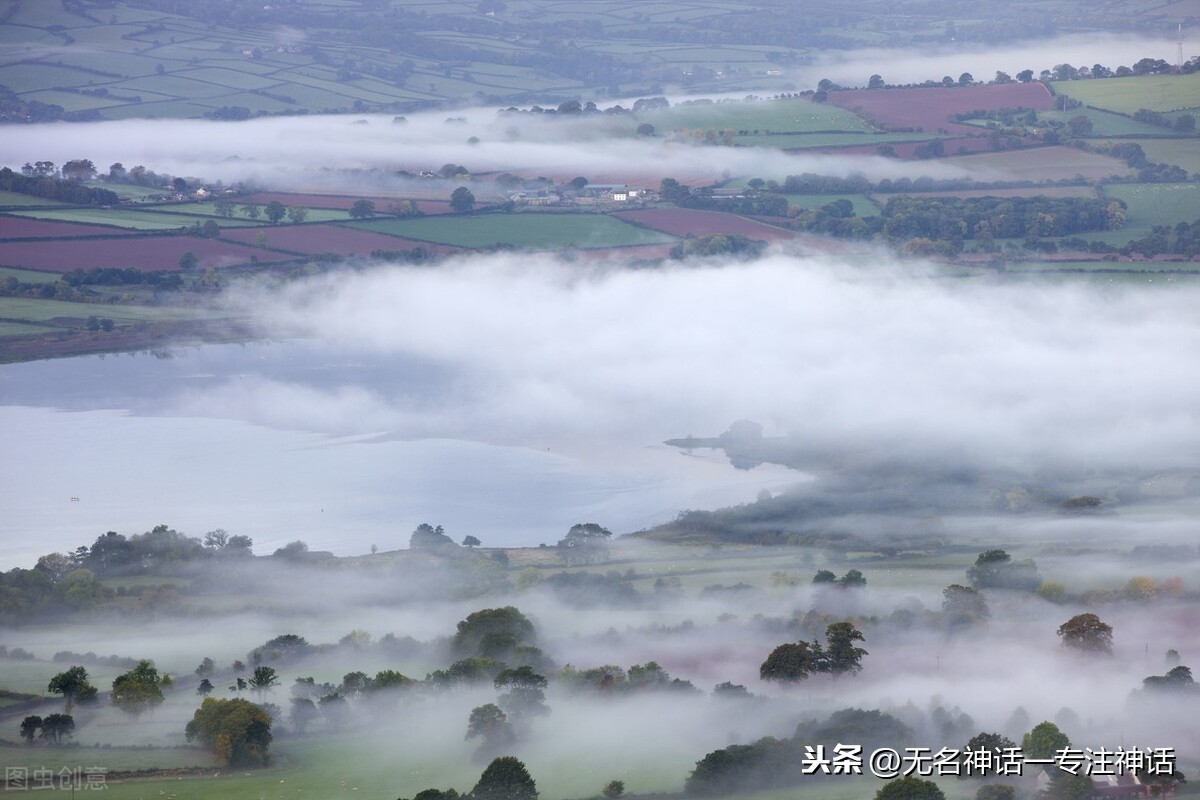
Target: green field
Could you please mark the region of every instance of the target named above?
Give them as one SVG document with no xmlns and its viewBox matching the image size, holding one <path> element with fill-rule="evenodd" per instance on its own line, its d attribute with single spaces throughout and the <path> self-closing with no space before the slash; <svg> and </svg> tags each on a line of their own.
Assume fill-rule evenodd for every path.
<svg viewBox="0 0 1200 800">
<path fill-rule="evenodd" d="M 1200 173 L 1200 139 L 1170 138 L 1134 138 L 1111 140 L 1106 144 L 1135 143 L 1141 146 L 1147 157 L 1152 162 L 1176 165 L 1193 174 Z"/>
<path fill-rule="evenodd" d="M 178 230 L 205 221 L 212 217 L 181 213 L 158 213 L 153 211 L 128 208 L 106 209 L 70 208 L 61 210 L 13 211 L 12 215 L 47 220 L 104 225 L 135 230 L 152 231 Z M 262 221 L 234 218 L 218 220 L 221 226 L 238 227 L 258 225 Z M 103 234 L 104 230 L 98 227 L 97 234 Z"/>
<path fill-rule="evenodd" d="M 1051 84 L 1055 94 L 1064 95 L 1080 101 L 1089 106 L 1131 114 L 1142 108 L 1162 112 L 1200 106 L 1200 72 L 1188 75 L 1150 75 L 1120 78 L 1055 82 Z"/>
<path fill-rule="evenodd" d="M 12 277 L 23 283 L 55 283 L 59 278 L 58 274 L 6 267 L 0 267 L 0 282 L 6 278 Z"/>
<path fill-rule="evenodd" d="M 58 202 L 41 198 L 33 195 L 4 191 L 0 191 L 0 208 L 13 208 L 58 206 L 63 204 Z"/>
<path fill-rule="evenodd" d="M 667 110 L 649 112 L 638 115 L 638 122 L 649 122 L 661 133 L 681 129 L 714 128 L 719 131 L 726 129 L 765 133 L 812 133 L 822 131 L 844 131 L 868 133 L 870 129 L 866 121 L 851 112 L 832 105 L 813 103 L 806 99 L 788 99 L 676 105 Z"/>
<path fill-rule="evenodd" d="M 243 202 L 234 199 L 234 216 L 230 218 L 222 218 L 217 214 L 215 203 L 211 202 L 188 203 L 153 206 L 148 206 L 147 210 L 153 211 L 163 215 L 170 214 L 194 218 L 199 217 L 214 218 L 220 225 L 258 225 L 269 224 L 264 212 L 265 204 L 256 204 L 262 214 L 258 220 L 249 219 L 242 210 Z M 335 209 L 307 208 L 306 222 L 321 222 L 344 221 L 350 219 L 348 211 Z M 278 225 L 285 226 L 292 223 L 285 217 Z"/>
<path fill-rule="evenodd" d="M 630 225 L 612 217 L 596 214 L 553 214 L 518 213 L 505 215 L 493 214 L 462 217 L 439 216 L 405 220 L 377 220 L 351 224 L 357 229 L 472 249 L 506 245 L 524 249 L 539 250 L 572 247 L 583 249 L 666 243 L 675 241 L 674 237 Z"/>
<path fill-rule="evenodd" d="M 0 318 L 28 320 L 35 322 L 46 322 L 57 319 L 85 319 L 91 315 L 110 318 L 119 325 L 138 322 L 169 321 L 182 321 L 214 318 L 215 314 L 201 309 L 123 305 L 106 305 L 79 303 L 55 300 L 8 297 L 0 297 Z"/>
<path fill-rule="evenodd" d="M 1124 137 L 1133 136 L 1169 136 L 1173 133 L 1163 128 L 1136 121 L 1124 115 L 1093 108 L 1079 108 L 1068 111 L 1046 111 L 1038 112 L 1038 120 L 1051 120 L 1066 123 L 1073 118 L 1083 116 L 1091 120 L 1094 129 L 1088 138 L 1094 138 L 1112 136 Z"/>
<path fill-rule="evenodd" d="M 864 194 L 822 194 L 820 195 L 783 195 L 788 201 L 790 206 L 797 206 L 801 208 L 810 210 L 841 199 L 849 200 L 853 204 L 855 215 L 860 217 L 875 216 L 880 215 L 880 207 Z"/>
<path fill-rule="evenodd" d="M 1200 183 L 1156 183 L 1152 184 L 1108 184 L 1103 187 L 1105 196 L 1123 200 L 1127 205 L 1125 228 L 1111 233 L 1121 234 L 1124 240 L 1139 238 L 1150 233 L 1151 228 L 1157 225 L 1174 225 L 1179 222 L 1193 223 L 1200 219 Z"/>
</svg>

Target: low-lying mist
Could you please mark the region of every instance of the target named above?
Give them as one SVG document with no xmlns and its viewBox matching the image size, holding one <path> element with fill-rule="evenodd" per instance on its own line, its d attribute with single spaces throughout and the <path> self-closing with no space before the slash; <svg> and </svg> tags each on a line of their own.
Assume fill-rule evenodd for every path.
<svg viewBox="0 0 1200 800">
<path fill-rule="evenodd" d="M 1182 284 L 1167 291 L 1128 285 L 937 279 L 920 263 L 897 263 L 883 253 L 859 254 L 852 264 L 825 256 L 777 253 L 749 264 L 693 263 L 646 269 L 564 263 L 547 256 L 497 254 L 453 260 L 434 269 L 393 267 L 322 277 L 245 301 L 271 332 L 307 337 L 322 353 L 388 362 L 395 359 L 436 366 L 437 391 L 362 381 L 326 386 L 248 376 L 179 397 L 179 413 L 212 414 L 336 433 L 388 430 L 392 436 L 588 443 L 614 439 L 652 443 L 672 436 L 714 436 L 736 419 L 750 418 L 777 432 L 848 451 L 873 447 L 932 458 L 947 454 L 977 462 L 1030 467 L 1059 462 L 1095 467 L 1177 468 L 1192 466 L 1200 439 L 1196 289 Z"/>
</svg>

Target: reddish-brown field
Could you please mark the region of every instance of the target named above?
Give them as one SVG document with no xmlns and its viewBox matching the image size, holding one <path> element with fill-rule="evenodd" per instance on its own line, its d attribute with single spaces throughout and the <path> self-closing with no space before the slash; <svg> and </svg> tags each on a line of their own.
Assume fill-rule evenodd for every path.
<svg viewBox="0 0 1200 800">
<path fill-rule="evenodd" d="M 941 138 L 944 150 L 944 155 L 956 155 L 991 151 L 991 143 L 985 137 L 961 138 Z M 852 146 L 808 149 L 803 152 L 811 153 L 817 150 L 828 153 L 863 155 L 875 155 L 878 151 L 878 145 L 856 145 Z M 898 158 L 908 159 L 912 158 L 916 149 L 931 140 L 909 142 L 900 142 L 890 143 Z"/>
<path fill-rule="evenodd" d="M 753 239 L 761 239 L 771 242 L 796 239 L 796 233 L 736 215 L 722 212 L 681 209 L 649 209 L 618 212 L 611 215 L 628 222 L 678 236 L 694 235 L 701 236 L 716 234 L 741 234 Z"/>
<path fill-rule="evenodd" d="M 951 115 L 982 109 L 991 110 L 1022 107 L 1038 110 L 1051 110 L 1055 101 L 1048 88 L 1041 83 L 1011 84 L 940 88 L 859 89 L 829 92 L 828 99 L 830 103 L 854 111 L 877 125 L 890 128 L 919 128 L 928 133 L 944 130 L 951 133 L 981 135 L 979 128 L 952 123 Z"/>
<path fill-rule="evenodd" d="M 198 256 L 200 269 L 249 263 L 256 258 L 260 263 L 287 260 L 288 256 L 231 243 L 187 236 L 158 236 L 153 237 L 116 237 L 109 239 L 45 241 L 37 242 L 0 242 L 0 265 L 52 272 L 69 272 L 77 268 L 88 269 L 94 267 L 130 267 L 154 271 L 178 271 L 180 256 L 189 251 Z"/>
<path fill-rule="evenodd" d="M 422 247 L 429 252 L 442 253 L 458 252 L 459 248 L 418 241 L 334 225 L 303 225 L 259 228 L 245 228 L 223 232 L 223 238 L 251 245 L 256 245 L 258 233 L 265 232 L 267 236 L 267 247 L 301 254 L 334 253 L 341 255 L 368 255 L 375 250 L 396 251 Z"/>
<path fill-rule="evenodd" d="M 1114 175 L 1125 175 L 1132 172 L 1125 163 L 1112 157 L 1063 146 L 1052 146 L 963 156 L 945 159 L 942 163 L 956 165 L 974 173 L 977 179 L 983 181 L 1048 181 L 1070 179 L 1080 176 L 1089 180 L 1098 180 Z"/>
<path fill-rule="evenodd" d="M 139 233 L 137 231 L 106 226 L 49 221 L 17 217 L 0 216 L 0 239 L 33 238 L 61 238 L 87 236 L 127 236 Z"/>
<path fill-rule="evenodd" d="M 287 206 L 295 206 L 339 210 L 349 210 L 357 200 L 366 199 L 374 203 L 377 211 L 385 213 L 388 206 L 402 199 L 394 197 L 331 195 L 295 193 L 259 193 L 238 199 L 238 203 L 258 203 L 265 204 L 275 200 Z M 417 203 L 419 210 L 425 215 L 438 215 L 451 213 L 449 202 L 445 200 L 432 200 L 416 198 L 402 198 L 411 199 Z"/>
</svg>

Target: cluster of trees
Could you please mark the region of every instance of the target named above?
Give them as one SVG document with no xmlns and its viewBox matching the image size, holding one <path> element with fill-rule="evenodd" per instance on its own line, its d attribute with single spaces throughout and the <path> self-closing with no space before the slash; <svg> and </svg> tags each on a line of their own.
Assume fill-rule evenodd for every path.
<svg viewBox="0 0 1200 800">
<path fill-rule="evenodd" d="M 672 178 L 663 178 L 660 183 L 660 194 L 664 200 L 682 208 L 705 210 L 716 210 L 742 214 L 785 217 L 788 212 L 788 204 L 786 198 L 773 193 L 766 193 L 755 191 L 734 197 L 714 196 L 712 188 L 705 187 L 694 190 Z"/>
<path fill-rule="evenodd" d="M 1015 562 L 1005 550 L 995 549 L 980 553 L 975 562 L 967 571 L 966 577 L 975 589 L 1007 589 L 1021 591 L 1034 591 L 1041 585 L 1042 581 L 1035 563 L 1030 559 Z"/>
<path fill-rule="evenodd" d="M 783 683 L 796 683 L 816 674 L 826 674 L 834 676 L 857 673 L 862 669 L 861 660 L 868 652 L 854 643 L 864 640 L 863 634 L 850 622 L 835 622 L 826 627 L 826 643 L 823 647 L 819 641 L 790 643 L 782 644 L 774 649 L 760 667 L 760 677 L 764 680 L 771 680 Z"/>
<path fill-rule="evenodd" d="M 1149 160 L 1140 144 L 1133 142 L 1121 142 L 1112 145 L 1106 149 L 1097 147 L 1098 152 L 1102 152 L 1125 161 L 1130 167 L 1137 170 L 1136 182 L 1183 182 L 1189 179 L 1188 173 L 1180 166 L 1153 162 Z"/>
<path fill-rule="evenodd" d="M 742 234 L 712 234 L 698 237 L 690 235 L 670 249 L 670 258 L 676 260 L 699 257 L 730 257 L 749 260 L 759 257 L 766 249 L 769 244 L 764 240 L 752 239 Z"/>
<path fill-rule="evenodd" d="M 711 797 L 796 786 L 804 781 L 819 780 L 819 775 L 804 775 L 803 768 L 806 747 L 823 747 L 831 755 L 835 745 L 841 743 L 861 744 L 864 754 L 881 747 L 903 747 L 910 742 L 914 731 L 893 716 L 874 710 L 847 708 L 834 713 L 824 720 L 810 720 L 799 723 L 792 738 L 766 737 L 748 745 L 732 745 L 709 753 L 699 760 L 685 782 L 685 793 L 690 796 Z"/>
<path fill-rule="evenodd" d="M 846 588 L 862 587 L 867 585 L 867 580 L 860 570 L 852 569 L 839 578 L 831 570 L 823 569 L 815 573 L 811 581 L 812 585 L 833 585 Z"/>
<path fill-rule="evenodd" d="M 1129 242 L 1120 249 L 1123 254 L 1138 254 L 1149 257 L 1161 254 L 1175 254 L 1191 258 L 1200 255 L 1200 218 L 1191 223 L 1181 222 L 1172 227 L 1164 225 L 1154 226 L 1149 235 Z"/>
<path fill-rule="evenodd" d="M 655 661 L 630 666 L 628 670 L 616 665 L 610 664 L 581 669 L 569 664 L 558 671 L 556 678 L 563 686 L 578 691 L 596 691 L 606 693 L 625 693 L 641 691 L 666 691 L 692 694 L 700 691 L 689 681 L 673 677 Z"/>
<path fill-rule="evenodd" d="M 85 186 L 77 180 L 56 177 L 57 170 L 52 162 L 40 161 L 33 165 L 26 164 L 20 174 L 7 167 L 0 168 L 0 190 L 35 196 L 51 201 L 69 203 L 79 205 L 116 205 L 119 201 L 119 196 L 110 190 Z"/>
<path fill-rule="evenodd" d="M 16 568 L 0 574 L 0 618 L 30 618 L 92 608 L 127 593 L 104 587 L 99 578 L 140 574 L 164 574 L 191 563 L 201 563 L 215 559 L 248 557 L 251 553 L 252 541 L 249 537 L 229 534 L 221 530 L 210 532 L 203 540 L 186 536 L 162 524 L 149 531 L 129 537 L 110 531 L 99 537 L 91 547 L 81 546 L 69 554 L 53 553 L 41 557 L 33 569 Z"/>
<path fill-rule="evenodd" d="M 27 744 L 33 744 L 34 738 L 39 738 L 48 743 L 56 745 L 61 743 L 64 738 L 69 738 L 77 727 L 72 715 L 65 713 L 54 713 L 43 717 L 39 715 L 29 715 L 23 718 L 19 727 L 20 734 Z"/>
<path fill-rule="evenodd" d="M 590 564 L 604 561 L 609 558 L 608 542 L 612 535 L 611 531 L 595 523 L 580 523 L 572 526 L 565 537 L 557 543 L 556 548 L 565 564 Z"/>
<path fill-rule="evenodd" d="M 461 794 L 453 789 L 444 790 L 427 789 L 417 793 L 412 800 L 537 800 L 538 794 L 536 783 L 530 774 L 525 764 L 514 756 L 501 756 L 492 760 L 484 770 L 475 786 L 469 793 Z M 614 794 L 605 793 L 605 797 L 618 797 L 622 792 L 617 790 Z M 613 782 L 608 785 L 613 786 L 619 782 Z"/>
<path fill-rule="evenodd" d="M 880 234 L 892 239 L 975 240 L 989 241 L 995 238 L 1060 236 L 1119 229 L 1124 223 L 1124 205 L 1121 201 L 1090 198 L 1015 197 L 919 198 L 905 196 L 890 198 L 883 210 Z"/>
</svg>

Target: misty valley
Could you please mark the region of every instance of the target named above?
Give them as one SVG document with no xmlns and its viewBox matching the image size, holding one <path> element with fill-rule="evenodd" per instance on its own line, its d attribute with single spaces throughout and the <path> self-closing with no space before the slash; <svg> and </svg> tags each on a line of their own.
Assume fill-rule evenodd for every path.
<svg viewBox="0 0 1200 800">
<path fill-rule="evenodd" d="M 0 749 L 4 794 L 102 792 L 115 800 L 1087 800 L 1200 795 L 1200 315 L 1200 79 L 1195 2 L 854 2 L 837 8 L 782 0 L 661 2 L 333 0 L 5 0 L 0 3 Z"/>
</svg>

